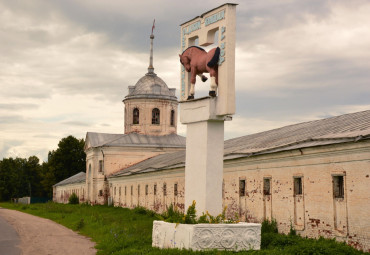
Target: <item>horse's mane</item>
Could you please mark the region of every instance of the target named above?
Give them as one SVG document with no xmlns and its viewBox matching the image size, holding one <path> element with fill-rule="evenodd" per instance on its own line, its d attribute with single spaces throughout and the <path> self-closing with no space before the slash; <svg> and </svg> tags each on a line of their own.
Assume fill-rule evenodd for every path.
<svg viewBox="0 0 370 255">
<path fill-rule="evenodd" d="M 192 48 L 196 48 L 200 50 L 205 51 L 204 49 L 198 46 L 191 46 L 189 47 L 182 52 L 183 55 L 188 49 Z"/>
</svg>

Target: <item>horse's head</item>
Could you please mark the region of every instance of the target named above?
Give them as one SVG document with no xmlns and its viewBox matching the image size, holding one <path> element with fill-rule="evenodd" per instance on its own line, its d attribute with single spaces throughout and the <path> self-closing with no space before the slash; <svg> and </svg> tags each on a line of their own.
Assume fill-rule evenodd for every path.
<svg viewBox="0 0 370 255">
<path fill-rule="evenodd" d="M 180 63 L 184 66 L 187 72 L 190 72 L 191 70 L 190 64 L 190 60 L 188 56 L 184 56 L 180 54 L 179 55 L 180 59 Z"/>
</svg>

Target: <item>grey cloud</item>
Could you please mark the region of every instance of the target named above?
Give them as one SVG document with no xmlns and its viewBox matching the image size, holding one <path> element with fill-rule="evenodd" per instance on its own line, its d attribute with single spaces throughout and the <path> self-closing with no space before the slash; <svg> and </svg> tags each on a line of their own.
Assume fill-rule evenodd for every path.
<svg viewBox="0 0 370 255">
<path fill-rule="evenodd" d="M 32 136 L 35 138 L 46 138 L 46 139 L 50 138 L 57 139 L 55 138 L 60 138 L 59 136 L 50 134 L 37 134 Z"/>
<path fill-rule="evenodd" d="M 167 59 L 177 54 L 180 44 L 180 24 L 212 8 L 225 3 L 217 0 L 182 2 L 168 0 L 164 1 L 102 1 L 62 0 L 52 1 L 42 0 L 26 1 L 14 0 L 0 2 L 0 9 L 10 10 L 12 14 L 9 24 L 0 24 L 0 29 L 2 60 L 0 64 L 0 82 L 2 86 L 2 105 L 5 110 L 14 111 L 27 108 L 27 103 L 14 106 L 7 102 L 6 98 L 37 99 L 50 98 L 54 96 L 83 95 L 86 99 L 90 113 L 93 107 L 105 108 L 108 104 L 119 103 L 127 93 L 127 85 L 134 85 L 146 71 L 149 49 L 149 37 L 153 19 L 156 18 L 154 49 L 155 54 L 154 65 L 158 74 L 171 87 L 176 87 L 179 94 L 179 78 L 164 79 L 163 73 L 178 73 L 179 67 L 170 64 L 165 68 L 157 65 L 160 59 Z M 289 34 L 291 28 L 298 29 L 313 18 L 318 24 L 325 23 L 330 16 L 334 5 L 361 7 L 366 1 L 357 0 L 351 1 L 279 1 L 269 0 L 267 1 L 237 1 L 237 46 L 243 53 L 248 52 L 246 59 L 237 63 L 239 70 L 237 74 L 237 114 L 246 118 L 257 118 L 274 121 L 298 122 L 306 116 L 330 116 L 334 108 L 342 109 L 346 105 L 368 105 L 369 91 L 368 87 L 369 79 L 368 48 L 360 47 L 361 56 L 352 53 L 350 47 L 344 56 L 343 52 L 332 52 L 326 55 L 326 50 L 319 47 L 327 42 L 318 42 L 318 52 L 312 53 L 309 48 L 292 47 L 306 36 Z M 97 120 L 73 119 L 66 117 L 69 113 L 57 113 L 61 115 L 36 120 L 46 124 L 63 123 L 61 134 L 66 131 L 66 125 L 70 125 L 82 135 L 90 122 L 92 127 L 105 127 L 112 126 Z M 19 123 L 24 126 L 26 116 L 0 116 L 0 124 Z M 248 77 L 249 70 L 245 68 L 247 61 L 254 61 L 254 69 L 261 71 Z M 208 84 L 197 87 L 197 95 L 207 94 Z M 273 54 L 257 51 L 260 44 L 279 54 Z M 133 55 L 137 58 L 133 61 L 126 61 L 126 55 Z M 23 22 L 24 26 L 12 26 L 18 20 Z M 48 138 L 48 135 L 36 134 L 36 138 Z M 74 110 L 80 112 L 83 107 L 76 105 Z M 253 57 L 248 56 L 254 53 L 258 55 Z"/>
<path fill-rule="evenodd" d="M 86 122 L 80 121 L 64 121 L 66 122 L 62 122 L 61 124 L 71 126 L 71 125 L 74 126 L 79 126 L 86 127 L 91 125 L 91 124 Z"/>
<path fill-rule="evenodd" d="M 221 1 L 199 1 L 190 3 L 167 0 L 157 1 L 134 1 L 122 3 L 118 2 L 112 2 L 108 3 L 98 1 L 86 2 L 67 0 L 57 1 L 53 3 L 65 16 L 79 24 L 83 24 L 87 29 L 108 35 L 112 41 L 118 45 L 121 45 L 121 49 L 140 52 L 149 48 L 148 39 L 151 32 L 153 19 L 157 20 L 155 32 L 156 39 L 156 48 L 160 50 L 168 47 L 179 46 L 180 42 L 179 36 L 180 32 L 180 24 L 195 17 L 208 10 L 212 6 L 217 6 L 225 3 Z"/>
<path fill-rule="evenodd" d="M 0 103 L 0 110 L 13 110 L 30 109 L 35 109 L 39 108 L 39 105 L 35 104 L 22 104 L 18 103 L 8 104 Z"/>
<path fill-rule="evenodd" d="M 42 99 L 49 98 L 52 94 L 50 88 L 34 87 L 36 86 L 28 85 L 22 85 L 16 84 L 18 85 L 13 88 L 9 88 L 3 91 L 2 92 L 2 97 L 13 98 L 27 98 Z M 11 87 L 10 85 L 7 87 Z"/>
<path fill-rule="evenodd" d="M 26 120 L 23 116 L 17 115 L 13 115 L 9 116 L 5 115 L 6 116 L 2 115 L 4 116 L 0 116 L 0 124 L 1 126 L 7 124 L 11 124 L 23 122 Z"/>
<path fill-rule="evenodd" d="M 313 88 L 295 88 L 293 87 L 279 88 L 279 96 L 275 96 L 273 91 L 266 92 L 262 89 L 258 91 L 238 92 L 236 98 L 237 102 L 237 111 L 240 116 L 259 118 L 279 121 L 284 120 L 288 120 L 303 118 L 303 116 L 308 116 L 313 113 L 320 113 L 319 117 L 332 115 L 328 113 L 334 109 L 342 109 L 348 105 L 369 105 L 370 90 L 365 87 L 353 86 L 345 84 L 337 85 L 326 88 L 317 87 Z M 346 113 L 340 112 L 336 114 Z"/>
<path fill-rule="evenodd" d="M 318 21 L 325 19 L 331 12 L 330 5 L 330 1 L 315 0 L 313 1 L 279 1 L 269 0 L 267 1 L 262 1 L 250 2 L 238 5 L 237 18 L 237 31 L 242 31 L 237 34 L 237 38 L 238 42 L 243 41 L 248 44 L 249 43 L 269 38 L 269 34 L 288 29 L 293 26 L 295 26 L 300 23 L 307 23 L 307 17 L 314 17 Z"/>
</svg>

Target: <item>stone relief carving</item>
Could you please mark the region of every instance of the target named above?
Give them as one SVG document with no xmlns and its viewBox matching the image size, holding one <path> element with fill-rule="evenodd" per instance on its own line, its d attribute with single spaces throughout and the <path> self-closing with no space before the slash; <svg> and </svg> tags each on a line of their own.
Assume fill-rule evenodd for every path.
<svg viewBox="0 0 370 255">
<path fill-rule="evenodd" d="M 225 250 L 232 250 L 236 251 L 243 250 L 247 250 L 251 249 L 256 250 L 260 250 L 261 228 L 261 224 L 251 223 L 227 224 L 196 224 L 194 225 L 169 223 L 161 221 L 153 221 L 152 245 L 153 247 L 166 248 L 172 248 L 200 250 L 214 249 Z"/>
<path fill-rule="evenodd" d="M 250 226 L 246 226 L 246 224 L 223 224 L 222 226 L 214 225 L 203 226 L 199 225 L 194 225 L 194 233 L 192 241 L 192 249 L 199 250 L 209 249 L 232 250 L 239 250 L 260 249 L 260 226 L 254 225 Z"/>
</svg>

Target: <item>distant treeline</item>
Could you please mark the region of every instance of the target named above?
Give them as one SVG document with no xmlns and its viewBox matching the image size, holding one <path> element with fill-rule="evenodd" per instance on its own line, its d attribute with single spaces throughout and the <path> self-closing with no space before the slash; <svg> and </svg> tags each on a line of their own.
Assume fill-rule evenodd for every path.
<svg viewBox="0 0 370 255">
<path fill-rule="evenodd" d="M 84 151 L 84 139 L 79 140 L 72 136 L 69 136 L 60 140 L 57 149 L 49 152 L 47 162 L 40 163 L 38 157 L 32 156 L 27 159 L 25 158 L 3 158 L 0 162 L 0 201 L 8 201 L 12 198 L 17 198 L 25 196 L 42 197 L 47 197 L 52 198 L 52 186 L 57 183 L 69 177 L 82 171 L 85 172 L 86 164 L 86 155 Z"/>
</svg>

